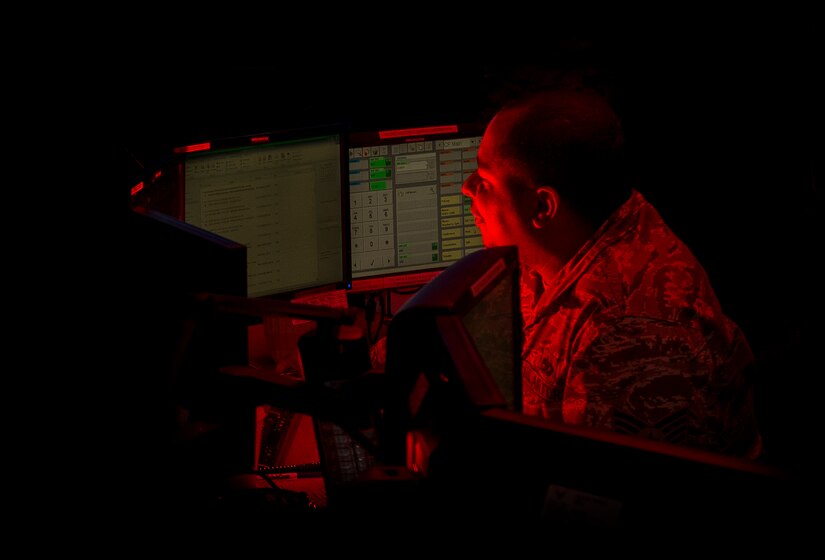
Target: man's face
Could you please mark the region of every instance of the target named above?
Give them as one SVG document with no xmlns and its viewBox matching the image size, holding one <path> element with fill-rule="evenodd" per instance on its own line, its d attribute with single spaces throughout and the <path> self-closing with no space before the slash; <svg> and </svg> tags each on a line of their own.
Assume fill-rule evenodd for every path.
<svg viewBox="0 0 825 560">
<path fill-rule="evenodd" d="M 497 116 L 490 124 L 484 134 L 478 152 L 478 169 L 463 183 L 462 193 L 472 199 L 471 209 L 481 233 L 485 247 L 509 245 L 519 245 L 523 251 L 522 243 L 529 229 L 532 217 L 528 203 L 530 188 L 499 155 L 499 146 L 506 136 L 504 128 L 506 124 Z"/>
</svg>

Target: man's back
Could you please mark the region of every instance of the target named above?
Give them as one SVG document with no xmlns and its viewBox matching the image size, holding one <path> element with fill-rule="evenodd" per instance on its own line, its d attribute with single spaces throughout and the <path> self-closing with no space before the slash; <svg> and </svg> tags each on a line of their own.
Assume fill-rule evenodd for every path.
<svg viewBox="0 0 825 560">
<path fill-rule="evenodd" d="M 748 372 L 754 358 L 741 330 L 723 313 L 703 268 L 637 191 L 631 198 L 548 284 L 533 308 L 525 309 L 524 395 L 525 412 L 576 424 L 584 424 L 734 455 L 755 456 L 760 448 L 754 415 Z"/>
</svg>

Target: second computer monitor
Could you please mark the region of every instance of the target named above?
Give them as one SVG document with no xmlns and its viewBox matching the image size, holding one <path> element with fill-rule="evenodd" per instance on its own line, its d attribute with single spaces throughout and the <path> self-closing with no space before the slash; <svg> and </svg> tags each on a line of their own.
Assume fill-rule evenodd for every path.
<svg viewBox="0 0 825 560">
<path fill-rule="evenodd" d="M 418 128 L 351 133 L 349 140 L 349 182 L 350 232 L 353 291 L 368 291 L 425 284 L 441 271 L 465 255 L 482 248 L 481 236 L 461 190 L 463 182 L 477 168 L 476 157 L 483 129 L 480 124 L 453 124 Z"/>
<path fill-rule="evenodd" d="M 350 283 L 346 132 L 344 124 L 334 124 L 214 139 L 175 148 L 170 161 L 133 189 L 132 206 L 162 213 L 246 247 L 247 259 L 247 296 L 290 299 L 309 292 L 343 291 Z"/>
</svg>

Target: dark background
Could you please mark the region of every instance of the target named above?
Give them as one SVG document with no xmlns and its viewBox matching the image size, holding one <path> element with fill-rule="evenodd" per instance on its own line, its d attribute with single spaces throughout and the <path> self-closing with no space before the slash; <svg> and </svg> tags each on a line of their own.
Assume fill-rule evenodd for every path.
<svg viewBox="0 0 825 560">
<path fill-rule="evenodd" d="M 122 201 L 126 208 L 129 188 L 163 163 L 173 147 L 215 138 L 335 122 L 363 130 L 487 120 L 501 102 L 524 91 L 541 87 L 594 87 L 607 97 L 623 119 L 628 144 L 637 172 L 637 186 L 704 263 L 725 309 L 744 328 L 760 361 L 764 426 L 781 460 L 804 460 L 809 438 L 818 431 L 813 392 L 807 388 L 822 369 L 814 344 L 820 340 L 821 230 L 822 81 L 821 42 L 806 25 L 780 30 L 778 24 L 765 28 L 670 31 L 636 34 L 629 32 L 561 34 L 506 53 L 487 47 L 457 46 L 446 50 L 435 43 L 371 49 L 348 44 L 334 61 L 317 54 L 278 53 L 276 62 L 203 53 L 184 57 L 136 58 L 124 61 L 115 116 L 123 176 Z"/>
</svg>

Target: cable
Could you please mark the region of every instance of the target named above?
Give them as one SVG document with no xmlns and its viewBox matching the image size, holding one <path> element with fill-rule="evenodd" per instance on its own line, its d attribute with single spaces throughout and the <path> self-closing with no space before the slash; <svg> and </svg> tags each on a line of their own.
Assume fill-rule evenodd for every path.
<svg viewBox="0 0 825 560">
<path fill-rule="evenodd" d="M 365 317 L 367 342 L 371 347 L 377 340 L 380 335 L 382 326 L 386 315 L 386 306 L 379 296 L 381 292 L 370 292 L 365 303 Z M 373 324 L 377 322 L 377 327 L 373 334 Z M 376 322 L 376 311 L 379 310 L 378 319 Z"/>
</svg>

